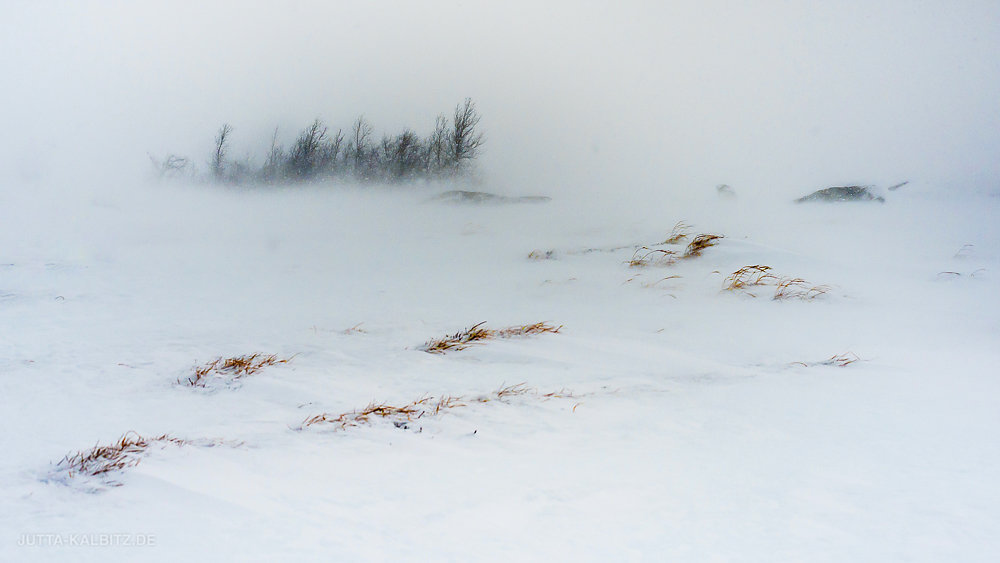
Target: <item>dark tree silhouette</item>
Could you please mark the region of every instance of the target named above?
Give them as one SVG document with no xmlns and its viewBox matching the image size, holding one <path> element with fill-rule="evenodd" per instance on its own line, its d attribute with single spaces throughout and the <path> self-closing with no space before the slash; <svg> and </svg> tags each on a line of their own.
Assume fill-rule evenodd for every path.
<svg viewBox="0 0 1000 563">
<path fill-rule="evenodd" d="M 232 127 L 228 124 L 223 124 L 215 138 L 215 148 L 211 163 L 211 168 L 213 176 L 217 181 L 222 180 L 225 172 L 225 158 L 227 153 L 229 137 L 232 131 Z"/>
<path fill-rule="evenodd" d="M 278 128 L 273 131 L 269 149 L 261 166 L 257 166 L 249 152 L 242 160 L 230 158 L 230 141 L 233 129 L 228 123 L 222 125 L 214 138 L 214 149 L 210 161 L 210 178 L 216 182 L 241 183 L 275 183 L 289 181 L 302 182 L 333 178 L 350 178 L 355 180 L 401 182 L 454 176 L 468 172 L 472 161 L 480 154 L 485 138 L 478 128 L 481 118 L 472 100 L 468 98 L 455 107 L 453 120 L 439 114 L 429 137 L 422 137 L 408 127 L 396 135 L 385 134 L 377 141 L 373 139 L 374 129 L 363 115 L 358 117 L 347 131 L 339 130 L 331 136 L 323 122 L 317 118 L 299 134 L 289 149 L 278 142 Z M 156 171 L 162 177 L 195 176 L 195 167 L 182 157 L 171 155 L 166 161 L 152 160 Z"/>
<path fill-rule="evenodd" d="M 302 180 L 312 179 L 316 174 L 320 164 L 320 154 L 328 129 L 317 119 L 300 134 L 292 148 L 286 166 L 288 177 Z"/>
<path fill-rule="evenodd" d="M 466 162 L 475 158 L 484 142 L 483 134 L 476 131 L 480 118 L 470 97 L 466 99 L 463 104 L 456 106 L 451 137 L 451 151 L 452 165 L 457 168 L 462 167 Z"/>
<path fill-rule="evenodd" d="M 373 131 L 372 126 L 366 121 L 363 115 L 357 118 L 352 126 L 351 149 L 356 174 L 363 174 L 366 167 L 366 159 L 368 151 L 368 143 Z"/>
</svg>

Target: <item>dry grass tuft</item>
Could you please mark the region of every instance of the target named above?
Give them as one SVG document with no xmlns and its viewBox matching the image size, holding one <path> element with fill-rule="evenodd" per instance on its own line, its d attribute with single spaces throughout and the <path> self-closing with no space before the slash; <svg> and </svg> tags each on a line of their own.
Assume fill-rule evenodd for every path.
<svg viewBox="0 0 1000 563">
<path fill-rule="evenodd" d="M 543 322 L 538 322 L 532 324 L 509 327 L 493 331 L 495 337 L 500 338 L 508 338 L 545 333 L 558 333 L 563 326 L 553 326 Z"/>
<path fill-rule="evenodd" d="M 572 393 L 564 389 L 557 391 L 543 394 L 523 383 L 502 386 L 488 395 L 469 397 L 446 395 L 440 397 L 424 396 L 409 403 L 397 406 L 386 403 L 370 403 L 364 408 L 335 415 L 324 413 L 307 418 L 301 424 L 300 429 L 319 424 L 333 424 L 335 430 L 344 430 L 348 428 L 369 424 L 378 419 L 390 420 L 397 428 L 408 428 L 409 423 L 422 418 L 439 415 L 447 411 L 468 406 L 472 402 L 479 403 L 504 402 L 516 396 L 533 395 L 540 399 L 563 398 L 575 397 Z"/>
<path fill-rule="evenodd" d="M 434 404 L 431 410 L 431 414 L 437 415 L 444 411 L 451 409 L 463 407 L 467 406 L 462 397 L 452 396 L 441 396 Z"/>
<path fill-rule="evenodd" d="M 429 353 L 441 354 L 453 350 L 462 350 L 482 341 L 498 338 L 509 338 L 544 333 L 558 333 L 563 326 L 554 326 L 544 322 L 518 326 L 514 326 L 501 329 L 489 329 L 484 327 L 485 320 L 464 330 L 448 336 L 427 342 L 422 349 Z"/>
<path fill-rule="evenodd" d="M 577 396 L 568 390 L 564 389 L 560 389 L 560 390 L 543 394 L 539 392 L 538 397 L 545 399 L 554 398 L 573 398 Z"/>
<path fill-rule="evenodd" d="M 644 246 L 635 250 L 631 258 L 627 263 L 630 267 L 644 267 L 654 265 L 668 266 L 676 262 L 676 252 L 670 250 L 660 249 L 654 249 Z"/>
<path fill-rule="evenodd" d="M 743 267 L 729 275 L 724 281 L 724 285 L 723 289 L 732 291 L 739 290 L 745 290 L 750 287 L 775 284 L 779 281 L 778 277 L 770 273 L 772 267 L 761 265 L 753 265 Z"/>
<path fill-rule="evenodd" d="M 953 258 L 963 259 L 968 257 L 971 253 L 974 248 L 974 244 L 965 244 L 954 254 Z"/>
<path fill-rule="evenodd" d="M 109 473 L 123 470 L 138 464 L 147 449 L 156 444 L 164 444 L 185 445 L 187 441 L 164 434 L 148 438 L 131 431 L 122 436 L 117 442 L 103 446 L 97 444 L 93 448 L 67 455 L 56 465 L 56 469 L 65 471 L 69 477 L 75 477 L 81 475 L 94 477 L 103 476 Z"/>
<path fill-rule="evenodd" d="M 255 354 L 229 358 L 218 358 L 202 366 L 196 368 L 193 376 L 182 380 L 178 380 L 178 383 L 193 387 L 205 387 L 214 374 L 223 377 L 228 381 L 233 381 L 255 374 L 265 367 L 281 363 L 288 363 L 292 358 L 278 359 L 274 354 L 268 355 L 256 353 Z"/>
<path fill-rule="evenodd" d="M 820 363 L 820 365 L 827 365 L 839 367 L 845 367 L 856 362 L 860 361 L 860 358 L 852 352 L 847 352 L 834 356 Z"/>
<path fill-rule="evenodd" d="M 804 300 L 811 300 L 825 294 L 830 290 L 829 286 L 822 285 L 812 286 L 802 278 L 783 278 L 778 282 L 773 296 L 773 300 L 799 299 Z"/>
<path fill-rule="evenodd" d="M 462 350 L 471 346 L 474 342 L 491 338 L 491 331 L 481 327 L 485 324 L 485 320 L 464 330 L 448 336 L 435 340 L 428 341 L 423 348 L 427 353 L 444 353 L 451 350 Z"/>
<path fill-rule="evenodd" d="M 793 362 L 792 365 L 800 365 L 804 367 L 824 366 L 845 367 L 861 360 L 862 359 L 852 352 L 849 351 L 844 353 L 832 356 L 825 360 L 818 362 Z"/>
<path fill-rule="evenodd" d="M 666 239 L 658 244 L 667 245 L 671 245 L 678 244 L 689 236 L 690 225 L 685 224 L 683 221 L 676 223 Z"/>
<path fill-rule="evenodd" d="M 502 386 L 494 392 L 491 396 L 483 397 L 477 399 L 481 402 L 487 402 L 490 397 L 497 400 L 503 400 L 508 398 L 532 393 L 534 390 L 523 382 L 507 386 Z"/>
<path fill-rule="evenodd" d="M 536 249 L 529 253 L 527 258 L 531 260 L 551 260 L 555 259 L 555 250 L 542 251 Z"/>
<path fill-rule="evenodd" d="M 660 283 L 671 280 L 676 279 L 680 279 L 683 277 L 679 275 L 671 275 L 662 278 L 654 282 L 643 283 L 642 286 L 646 288 L 656 288 Z"/>
<path fill-rule="evenodd" d="M 757 265 L 742 267 L 728 276 L 723 283 L 723 290 L 734 291 L 743 291 L 748 295 L 756 297 L 750 290 L 755 287 L 768 286 L 775 286 L 773 300 L 783 300 L 792 299 L 811 300 L 829 292 L 831 288 L 825 285 L 812 285 L 801 278 L 789 277 L 781 278 L 773 274 L 771 266 Z"/>
<path fill-rule="evenodd" d="M 341 414 L 335 417 L 325 413 L 308 418 L 303 422 L 303 426 L 309 426 L 315 424 L 337 424 L 340 429 L 370 423 L 370 418 L 375 417 L 390 419 L 399 419 L 409 421 L 414 417 L 418 418 L 423 415 L 424 411 L 420 406 L 429 401 L 430 397 L 425 397 L 411 403 L 400 406 L 394 406 L 387 403 L 370 403 L 365 408 Z"/>
<path fill-rule="evenodd" d="M 367 332 L 366 330 L 361 328 L 363 322 L 355 325 L 349 328 L 342 330 L 341 333 L 346 335 L 357 334 L 366 334 Z"/>
<path fill-rule="evenodd" d="M 716 245 L 718 240 L 724 238 L 722 235 L 708 234 L 702 234 L 695 237 L 687 246 L 682 256 L 684 258 L 688 258 L 700 256 L 702 251 L 708 248 Z"/>
<path fill-rule="evenodd" d="M 135 466 L 146 456 L 148 451 L 158 444 L 161 449 L 167 445 L 212 447 L 218 445 L 241 446 L 243 442 L 218 439 L 204 439 L 190 440 L 177 438 L 166 434 L 150 437 L 144 437 L 133 431 L 129 431 L 121 436 L 117 441 L 107 445 L 97 444 L 92 448 L 67 455 L 55 465 L 56 478 L 60 480 L 83 477 L 100 478 L 102 485 L 91 490 L 96 493 L 103 486 L 120 486 L 122 483 L 114 479 L 113 474 Z"/>
</svg>

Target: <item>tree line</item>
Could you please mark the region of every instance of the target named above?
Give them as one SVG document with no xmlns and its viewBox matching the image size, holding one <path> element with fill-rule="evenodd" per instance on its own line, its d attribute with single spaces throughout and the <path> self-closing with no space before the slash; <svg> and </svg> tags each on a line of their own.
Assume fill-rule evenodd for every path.
<svg viewBox="0 0 1000 563">
<path fill-rule="evenodd" d="M 376 140 L 373 126 L 361 115 L 347 130 L 339 129 L 334 131 L 318 119 L 301 131 L 293 143 L 287 147 L 278 142 L 278 132 L 276 128 L 262 163 L 258 163 L 250 156 L 240 159 L 231 158 L 230 150 L 233 127 L 226 123 L 221 126 L 214 139 L 214 148 L 209 161 L 209 178 L 214 182 L 236 184 L 305 182 L 340 179 L 368 182 L 401 182 L 459 176 L 469 172 L 484 143 L 483 133 L 479 131 L 480 116 L 473 101 L 468 98 L 456 106 L 451 120 L 442 114 L 437 117 L 433 130 L 428 136 L 421 136 L 408 128 L 393 136 L 385 135 Z M 162 176 L 174 176 L 195 174 L 188 158 L 170 155 L 163 162 L 151 157 L 158 174 Z"/>
</svg>

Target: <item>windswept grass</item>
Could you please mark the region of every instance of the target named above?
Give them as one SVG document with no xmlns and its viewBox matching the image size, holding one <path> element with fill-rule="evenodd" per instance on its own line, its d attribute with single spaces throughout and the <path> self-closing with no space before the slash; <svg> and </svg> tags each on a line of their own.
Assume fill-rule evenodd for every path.
<svg viewBox="0 0 1000 563">
<path fill-rule="evenodd" d="M 676 279 L 680 279 L 683 277 L 679 275 L 672 275 L 661 278 L 654 282 L 643 283 L 642 286 L 646 288 L 653 288 L 657 287 L 660 283 Z"/>
<path fill-rule="evenodd" d="M 801 278 L 793 277 L 780 277 L 774 274 L 770 266 L 760 265 L 743 266 L 728 276 L 723 283 L 723 291 L 742 291 L 748 295 L 756 297 L 751 291 L 754 287 L 775 286 L 772 300 L 786 300 L 790 299 L 811 300 L 829 292 L 831 288 L 826 285 L 813 285 Z"/>
<path fill-rule="evenodd" d="M 724 290 L 734 291 L 737 290 L 745 290 L 750 287 L 776 284 L 780 279 L 770 272 L 772 268 L 770 266 L 758 265 L 752 265 L 743 267 L 729 275 L 724 281 Z"/>
<path fill-rule="evenodd" d="M 361 328 L 363 322 L 355 325 L 349 328 L 342 330 L 341 333 L 346 335 L 357 334 L 366 334 L 367 332 L 366 330 Z M 286 362 L 289 360 L 283 360 Z"/>
<path fill-rule="evenodd" d="M 701 234 L 692 239 L 681 255 L 675 250 L 655 248 L 648 246 L 641 246 L 636 248 L 632 256 L 626 263 L 629 267 L 666 266 L 673 265 L 677 260 L 698 257 L 706 249 L 716 245 L 718 240 L 724 238 L 722 235 L 708 234 Z M 665 240 L 657 245 L 669 245 L 676 244 L 688 237 L 687 231 L 689 227 L 682 222 L 677 224 Z"/>
<path fill-rule="evenodd" d="M 506 402 L 514 397 L 529 395 L 543 400 L 554 398 L 569 398 L 575 395 L 565 390 L 547 393 L 541 393 L 523 383 L 511 385 L 505 385 L 486 395 L 473 397 L 444 395 L 439 397 L 425 396 L 405 404 L 395 405 L 384 402 L 379 403 L 373 402 L 362 408 L 338 414 L 324 413 L 312 416 L 304 420 L 299 429 L 317 425 L 333 425 L 335 430 L 344 430 L 348 428 L 371 424 L 378 419 L 390 421 L 398 428 L 408 428 L 410 423 L 416 420 L 439 415 L 450 410 L 466 407 L 474 403 Z"/>
<path fill-rule="evenodd" d="M 229 383 L 257 373 L 265 367 L 277 364 L 290 362 L 291 358 L 279 359 L 273 354 L 269 355 L 254 353 L 255 354 L 228 358 L 220 357 L 195 369 L 193 376 L 187 378 L 179 379 L 178 383 L 193 387 L 205 387 L 212 378 L 216 376 L 222 378 Z"/>
<path fill-rule="evenodd" d="M 131 431 L 121 436 L 119 440 L 108 445 L 103 445 L 98 444 L 91 448 L 66 455 L 56 466 L 56 471 L 64 471 L 70 478 L 81 476 L 100 477 L 112 472 L 120 471 L 137 465 L 150 447 L 157 444 L 164 445 L 186 445 L 187 441 L 166 434 L 152 437 L 144 437 Z"/>
<path fill-rule="evenodd" d="M 857 355 L 852 352 L 847 352 L 830 357 L 829 359 L 827 359 L 820 363 L 820 365 L 826 365 L 840 367 L 845 367 L 861 360 Z"/>
<path fill-rule="evenodd" d="M 665 266 L 672 265 L 676 260 L 676 252 L 664 249 L 654 249 L 644 246 L 635 250 L 631 258 L 627 263 L 630 267 L 645 267 L 655 265 Z"/>
<path fill-rule="evenodd" d="M 508 338 L 545 333 L 558 333 L 563 326 L 553 326 L 543 322 L 532 323 L 534 324 L 509 327 L 493 331 L 496 338 Z"/>
<path fill-rule="evenodd" d="M 804 367 L 825 366 L 844 367 L 863 360 L 853 352 L 848 351 L 844 353 L 832 356 L 825 360 L 817 362 L 793 362 L 792 365 L 800 365 Z"/>
<path fill-rule="evenodd" d="M 437 353 L 442 354 L 448 351 L 466 349 L 478 341 L 487 340 L 492 338 L 492 331 L 488 329 L 483 328 L 484 321 L 451 335 L 446 336 L 438 339 L 429 341 L 425 344 L 423 350 L 429 353 Z"/>
<path fill-rule="evenodd" d="M 691 226 L 680 220 L 673 227 L 664 240 L 656 243 L 646 244 L 634 244 L 603 247 L 594 247 L 563 251 L 535 249 L 528 254 L 528 258 L 532 260 L 546 260 L 557 259 L 560 254 L 573 255 L 583 255 L 593 253 L 612 253 L 628 249 L 634 250 L 633 257 L 627 263 L 631 266 L 641 267 L 655 263 L 666 265 L 673 263 L 673 259 L 668 257 L 679 253 L 675 250 L 659 249 L 653 248 L 660 246 L 670 246 L 677 245 L 688 239 Z M 718 235 L 701 235 L 698 237 L 723 238 Z"/>
<path fill-rule="evenodd" d="M 84 478 L 100 478 L 105 486 L 121 486 L 121 482 L 115 480 L 114 475 L 137 465 L 156 446 L 163 448 L 170 445 L 177 446 L 191 446 L 210 447 L 224 444 L 236 447 L 242 445 L 242 442 L 217 439 L 205 439 L 191 440 L 178 438 L 167 434 L 149 437 L 143 436 L 133 431 L 124 433 L 117 441 L 107 445 L 97 444 L 89 449 L 68 454 L 55 465 L 55 473 L 67 479 Z"/>
<path fill-rule="evenodd" d="M 678 244 L 689 236 L 690 225 L 688 225 L 682 221 L 678 221 L 673 228 L 664 241 L 657 243 L 663 245 L 671 245 Z"/>
<path fill-rule="evenodd" d="M 773 296 L 773 300 L 785 300 L 790 299 L 811 300 L 816 298 L 829 292 L 830 287 L 825 285 L 812 285 L 801 278 L 783 278 L 778 282 Z"/>
<path fill-rule="evenodd" d="M 556 258 L 556 254 L 554 250 L 550 250 L 544 251 L 536 249 L 529 253 L 527 258 L 531 260 L 552 260 Z"/>
<path fill-rule="evenodd" d="M 454 350 L 463 350 L 481 342 L 498 338 L 510 338 L 545 333 L 558 333 L 563 326 L 554 326 L 544 322 L 539 322 L 532 324 L 508 327 L 501 329 L 489 329 L 484 327 L 485 320 L 464 330 L 442 338 L 429 341 L 422 348 L 425 352 L 441 354 Z"/>
<path fill-rule="evenodd" d="M 683 253 L 682 258 L 688 258 L 700 256 L 703 250 L 716 245 L 718 240 L 719 240 L 725 237 L 722 235 L 710 234 L 700 234 L 693 239 L 688 245 Z"/>
</svg>

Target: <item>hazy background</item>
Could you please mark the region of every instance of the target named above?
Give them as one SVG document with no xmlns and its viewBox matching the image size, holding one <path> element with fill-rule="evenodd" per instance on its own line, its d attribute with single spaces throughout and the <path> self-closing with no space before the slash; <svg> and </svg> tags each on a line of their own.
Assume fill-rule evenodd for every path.
<svg viewBox="0 0 1000 563">
<path fill-rule="evenodd" d="M 742 193 L 799 192 L 841 182 L 889 184 L 908 179 L 951 189 L 996 189 L 1000 176 L 1000 4 L 994 0 L 937 1 L 747 2 L 724 1 L 622 2 L 335 1 L 263 2 L 45 2 L 6 0 L 0 20 L 0 69 L 4 130 L 0 139 L 0 177 L 5 191 L 38 184 L 85 185 L 77 181 L 138 181 L 149 169 L 147 154 L 185 153 L 204 167 L 215 131 L 223 121 L 235 125 L 233 156 L 263 152 L 272 128 L 279 125 L 286 143 L 315 117 L 345 128 L 361 112 L 374 124 L 377 135 L 410 126 L 423 135 L 430 131 L 435 116 L 468 96 L 478 103 L 488 143 L 480 164 L 494 189 L 512 193 L 678 193 L 713 190 L 715 183 L 731 183 Z"/>
</svg>

